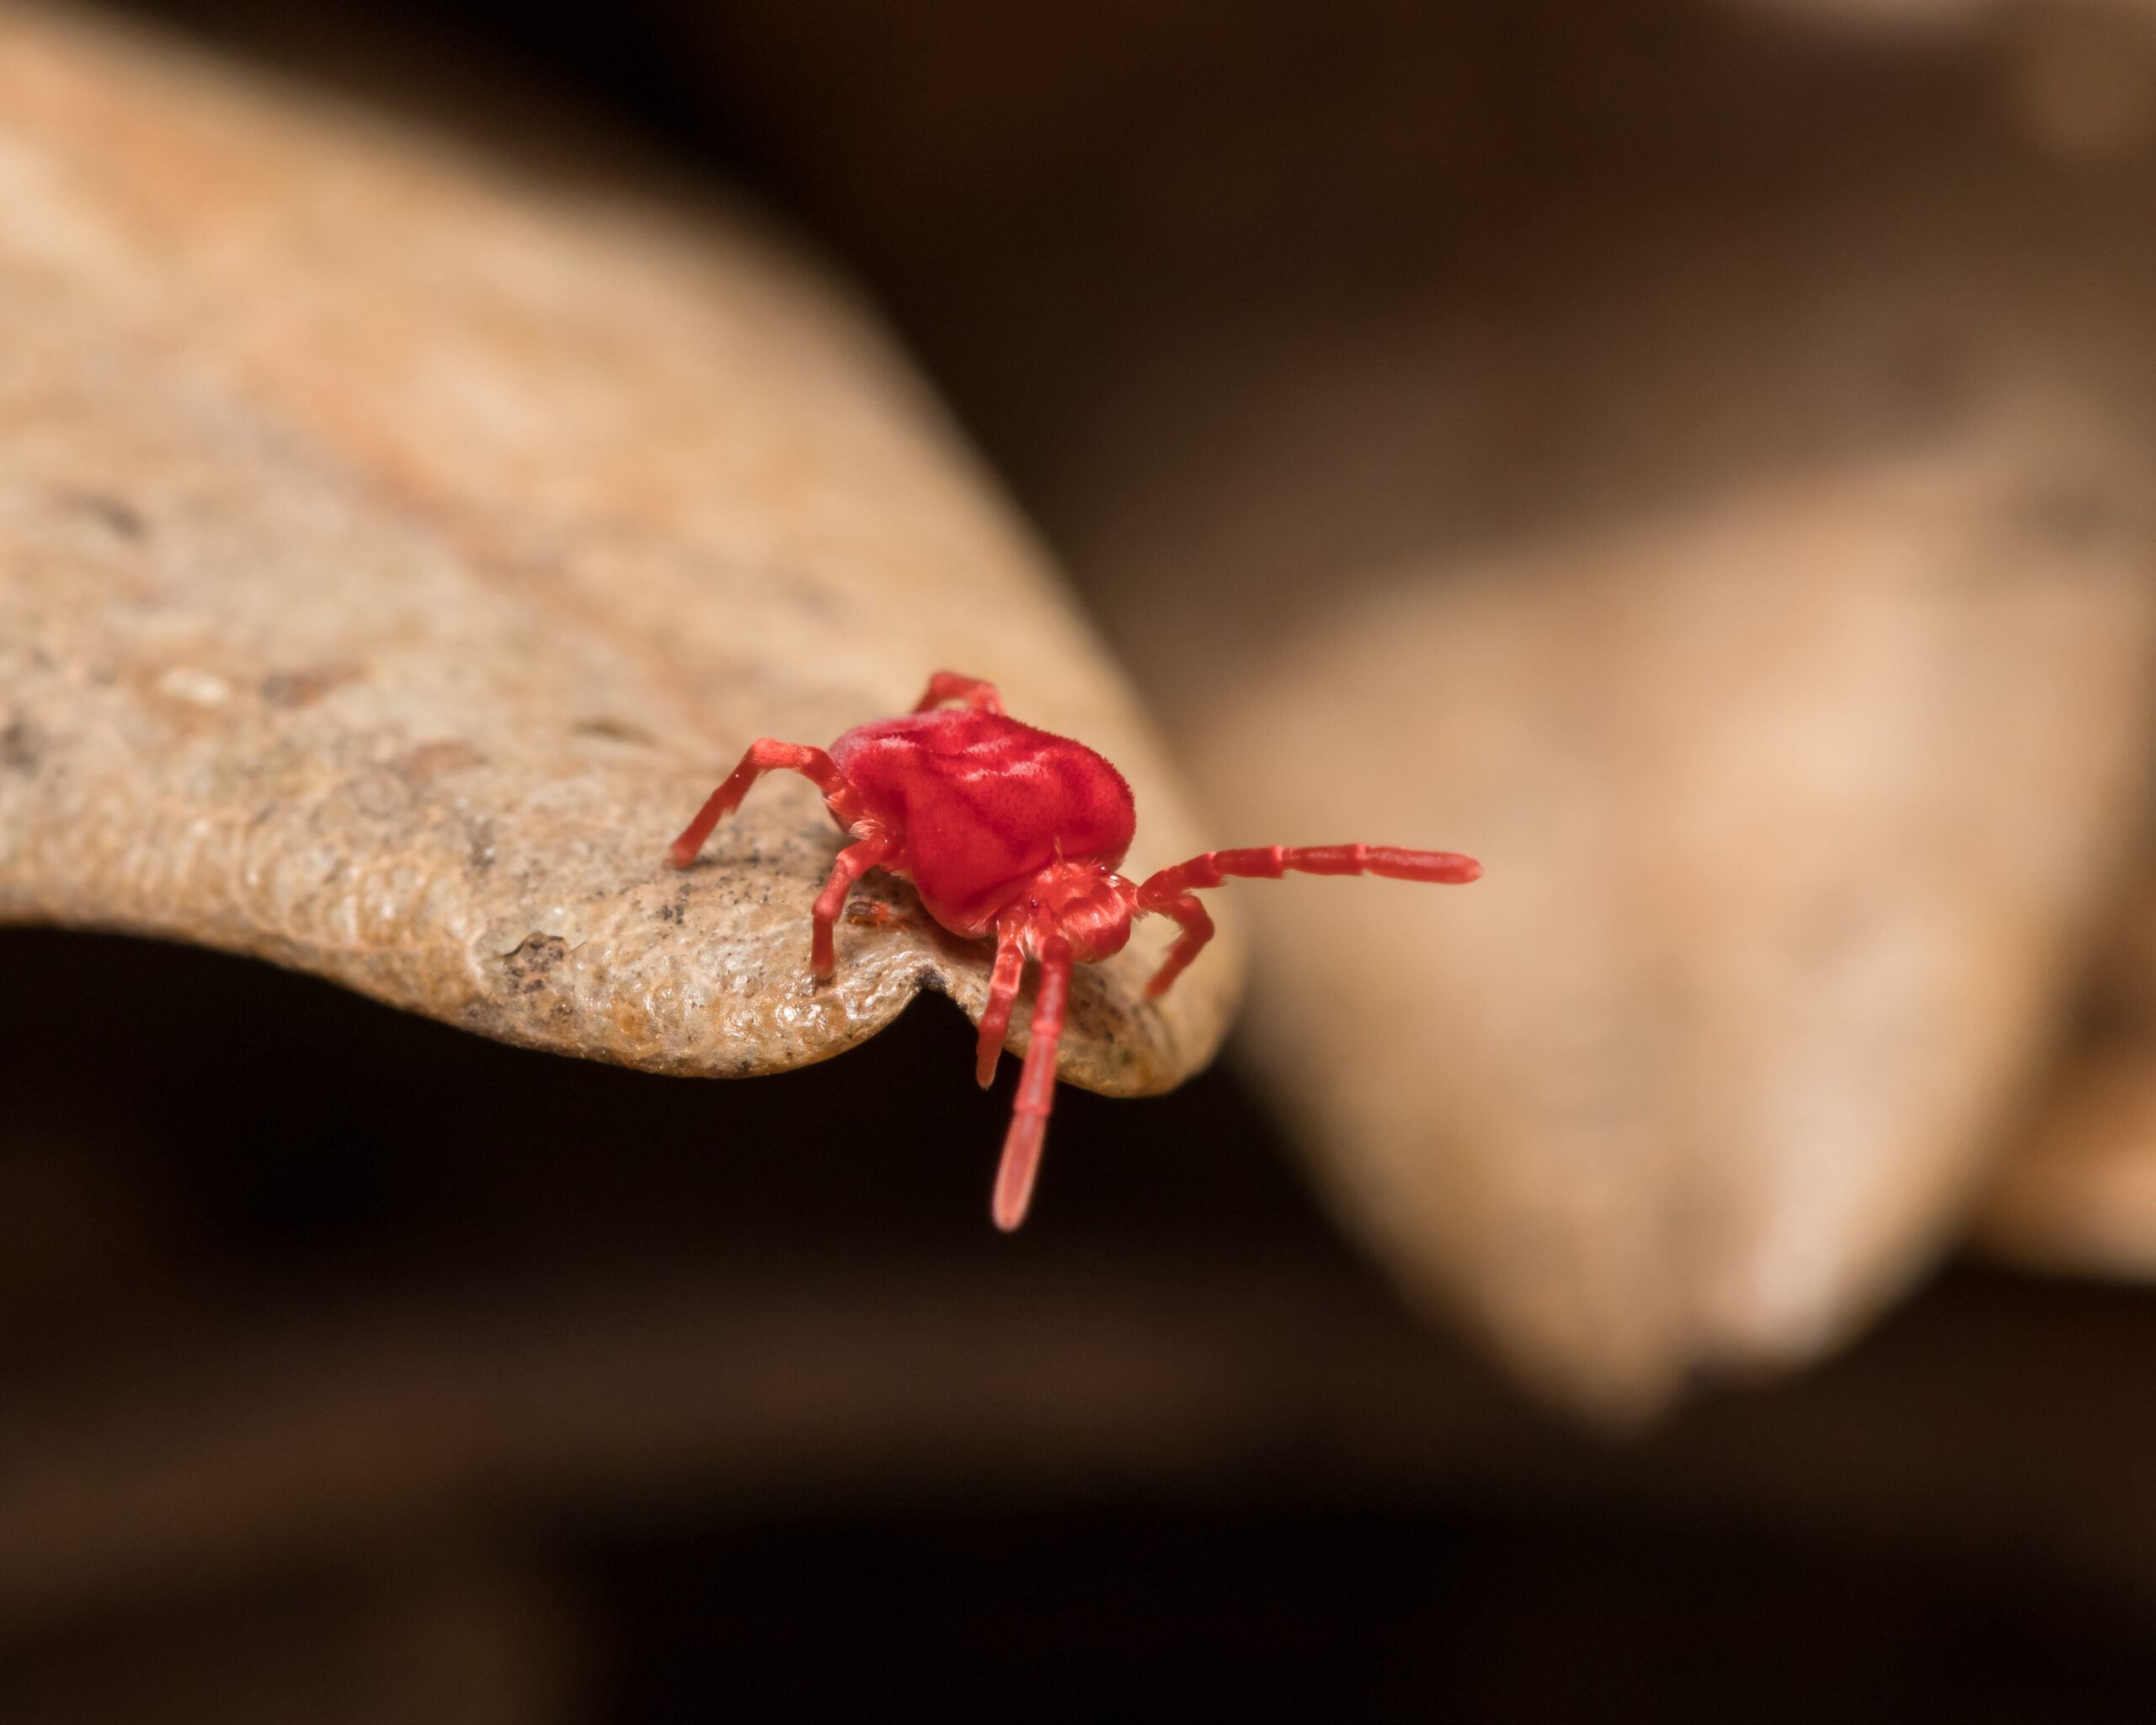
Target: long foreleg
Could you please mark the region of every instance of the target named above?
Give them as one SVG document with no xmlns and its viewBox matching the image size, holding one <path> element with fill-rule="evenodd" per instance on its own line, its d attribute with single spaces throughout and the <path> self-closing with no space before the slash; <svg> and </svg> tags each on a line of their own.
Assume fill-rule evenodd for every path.
<svg viewBox="0 0 2156 1725">
<path fill-rule="evenodd" d="M 1070 944 L 1060 935 L 1051 935 L 1040 943 L 1038 985 L 1027 1051 L 994 1190 L 992 1213 L 996 1226 L 1008 1232 L 1025 1220 L 1053 1102 L 1058 1048 L 1064 1025 L 1072 958 Z"/>
<path fill-rule="evenodd" d="M 1004 711 L 995 684 L 946 670 L 933 673 L 925 692 L 912 711 L 917 713 L 929 711 L 947 701 L 963 700 L 971 708 L 1001 716 Z"/>
<path fill-rule="evenodd" d="M 850 889 L 864 873 L 883 862 L 896 847 L 896 842 L 889 835 L 879 833 L 841 851 L 826 884 L 814 904 L 812 913 L 812 973 L 818 981 L 830 980 L 835 971 L 833 930 Z"/>
<path fill-rule="evenodd" d="M 670 846 L 669 859 L 675 868 L 689 868 L 718 822 L 737 808 L 755 781 L 766 771 L 787 769 L 801 772 L 823 792 L 835 814 L 848 824 L 859 816 L 857 793 L 825 750 L 761 738 L 750 745 L 733 772 L 711 795 L 694 819 Z"/>
<path fill-rule="evenodd" d="M 981 1088 L 991 1086 L 1023 972 L 1025 955 L 1022 942 L 1022 922 L 1015 918 L 999 924 L 997 952 L 991 975 L 987 1004 L 979 1024 L 977 1052 L 977 1078 Z"/>
<path fill-rule="evenodd" d="M 1214 887 L 1230 877 L 1278 879 L 1289 871 L 1321 875 L 1368 874 L 1426 883 L 1462 884 L 1477 879 L 1482 871 L 1476 859 L 1454 853 L 1356 844 L 1302 847 L 1273 846 L 1209 852 L 1155 873 L 1138 888 L 1137 909 L 1172 916 L 1185 930 L 1147 987 L 1150 996 L 1163 994 L 1212 937 L 1214 926 L 1191 889 Z"/>
</svg>

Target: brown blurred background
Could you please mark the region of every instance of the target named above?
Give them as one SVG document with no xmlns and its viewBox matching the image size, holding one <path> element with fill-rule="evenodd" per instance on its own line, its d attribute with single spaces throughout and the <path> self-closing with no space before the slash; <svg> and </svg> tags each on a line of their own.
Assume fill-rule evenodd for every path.
<svg viewBox="0 0 2156 1725">
<path fill-rule="evenodd" d="M 1942 1176 L 1918 1244 L 1854 1277 L 1865 1291 L 1778 1354 L 1743 1326 L 1614 1341 L 1385 1242 L 1352 1173 L 1306 1185 L 1294 1151 L 1337 1122 L 1278 1057 L 1338 995 L 1276 928 L 1243 1057 L 1157 1102 L 1061 1096 L 1051 1191 L 1022 1237 L 992 1237 L 979 1201 L 1011 1074 L 985 1099 L 966 1081 L 969 1029 L 940 1001 L 837 1063 L 735 1087 L 675 1082 L 504 1049 L 266 968 L 189 950 L 33 930 L 0 932 L 0 1719 L 627 1721 L 992 1703 L 1057 1718 L 1224 1711 L 1326 1718 L 2129 1720 L 2156 1712 L 2156 1301 L 2137 1289 L 1935 1262 L 1981 1198 L 1976 1174 Z M 391 8 L 184 3 L 143 16 L 505 150 L 546 153 L 550 111 L 616 133 L 666 173 L 742 184 L 842 261 L 901 330 L 991 467 L 1075 575 L 1215 803 L 1255 820 L 1294 736 L 1260 733 L 1251 681 L 1348 605 L 1458 589 L 1412 573 L 1549 543 L 1585 563 L 1612 533 L 1660 534 L 1782 476 L 1883 471 L 1945 426 L 2036 422 L 2063 377 L 2103 407 L 2104 458 L 2135 471 L 2153 395 L 2141 317 L 2156 126 L 2156 35 L 2132 7 L 1652 3 L 915 6 L 678 0 Z M 2034 1116 L 2060 1049 L 2133 1016 L 2088 980 L 2135 870 L 2141 754 L 2120 741 L 2080 899 L 2047 921 L 2013 1070 L 1971 1103 L 1970 1167 Z M 1552 1411 L 1428 1316 L 1448 1297 L 1542 1390 L 1632 1422 L 1619 1438 Z M 2077 545 L 2139 505 L 2130 478 L 2101 497 L 2043 490 L 2038 528 Z M 164 1031 L 115 1065 L 114 1005 Z M 1454 724 L 1410 701 L 1355 735 Z M 1605 599 L 1610 653 L 1653 633 Z M 1765 1372 L 1856 1338 L 1806 1375 Z M 1398 1250 L 1389 1280 L 1352 1241 Z"/>
</svg>

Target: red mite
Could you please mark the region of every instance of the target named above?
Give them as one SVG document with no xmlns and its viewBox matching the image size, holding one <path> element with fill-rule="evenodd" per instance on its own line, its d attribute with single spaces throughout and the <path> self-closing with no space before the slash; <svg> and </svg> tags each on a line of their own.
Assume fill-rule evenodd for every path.
<svg viewBox="0 0 2156 1725">
<path fill-rule="evenodd" d="M 1371 874 L 1422 882 L 1465 884 L 1480 877 L 1480 863 L 1460 854 L 1361 845 L 1212 851 L 1136 883 L 1115 873 L 1134 835 L 1134 798 L 1118 769 L 1091 749 L 1007 718 L 993 684 L 946 671 L 936 673 L 912 713 L 857 726 L 825 750 L 767 739 L 758 740 L 670 848 L 674 867 L 689 868 L 717 823 L 736 808 L 762 772 L 784 768 L 801 772 L 819 788 L 833 817 L 851 838 L 813 909 L 812 969 L 819 981 L 834 975 L 833 928 L 853 884 L 874 868 L 912 881 L 927 912 L 955 935 L 996 942 L 988 1005 L 979 1028 L 977 1077 L 990 1085 L 1027 958 L 1040 965 L 1032 1034 L 993 1195 L 993 1219 L 1005 1231 L 1017 1228 L 1027 1213 L 1051 1103 L 1071 965 L 1107 959 L 1126 945 L 1134 915 L 1167 914 L 1183 929 L 1147 991 L 1160 996 L 1214 935 L 1214 923 L 1190 889 L 1215 887 L 1227 876 L 1277 879 L 1288 870 L 1324 875 Z"/>
</svg>

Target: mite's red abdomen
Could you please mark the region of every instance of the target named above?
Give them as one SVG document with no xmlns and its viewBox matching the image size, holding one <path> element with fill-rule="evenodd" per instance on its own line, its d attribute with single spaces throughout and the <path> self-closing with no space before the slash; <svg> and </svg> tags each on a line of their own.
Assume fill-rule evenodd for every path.
<svg viewBox="0 0 2156 1725">
<path fill-rule="evenodd" d="M 1118 864 L 1133 839 L 1135 812 L 1128 784 L 1111 763 L 1086 746 L 988 712 L 963 709 L 934 711 L 875 722 L 851 730 L 832 745 L 828 753 L 859 793 L 868 812 L 903 830 L 913 879 L 930 914 L 954 931 L 978 935 L 990 931 L 996 913 L 1060 853 L 1064 860 Z"/>
</svg>

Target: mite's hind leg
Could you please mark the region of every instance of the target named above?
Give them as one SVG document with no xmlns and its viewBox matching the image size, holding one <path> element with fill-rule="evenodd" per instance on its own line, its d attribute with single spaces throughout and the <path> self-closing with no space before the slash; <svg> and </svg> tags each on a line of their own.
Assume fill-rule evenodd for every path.
<svg viewBox="0 0 2156 1725">
<path fill-rule="evenodd" d="M 1060 935 L 1050 935 L 1041 943 L 1039 980 L 1027 1052 L 994 1188 L 992 1215 L 996 1226 L 1006 1232 L 1016 1229 L 1025 1219 L 1043 1147 L 1046 1124 L 1052 1108 L 1058 1047 L 1064 1026 L 1072 959 L 1070 946 Z"/>
<path fill-rule="evenodd" d="M 1213 924 L 1189 889 L 1217 886 L 1227 877 L 1277 879 L 1291 871 L 1321 875 L 1369 874 L 1427 883 L 1464 884 L 1478 879 L 1482 870 L 1476 859 L 1455 853 L 1410 850 L 1399 847 L 1355 844 L 1323 846 L 1276 846 L 1209 852 L 1157 872 L 1139 887 L 1135 901 L 1139 911 L 1171 915 L 1182 923 L 1185 932 L 1148 986 L 1149 996 L 1162 995 L 1214 933 Z"/>
<path fill-rule="evenodd" d="M 765 772 L 781 769 L 799 772 L 819 788 L 835 817 L 849 827 L 862 814 L 857 793 L 824 749 L 761 738 L 752 744 L 732 773 L 711 795 L 699 812 L 670 846 L 669 859 L 675 868 L 688 868 L 718 822 L 738 806 L 755 782 Z"/>
<path fill-rule="evenodd" d="M 995 684 L 943 670 L 933 674 L 921 698 L 912 710 L 916 713 L 926 712 L 947 701 L 963 700 L 971 708 L 1001 716 L 1004 711 Z"/>
<path fill-rule="evenodd" d="M 1025 958 L 1021 936 L 1023 926 L 1022 916 L 1015 911 L 999 922 L 997 952 L 990 979 L 988 1001 L 979 1024 L 977 1049 L 977 1081 L 984 1090 L 991 1085 L 1022 976 Z"/>
<path fill-rule="evenodd" d="M 812 972 L 818 981 L 828 981 L 835 974 L 833 928 L 851 888 L 864 873 L 880 863 L 897 847 L 894 839 L 881 833 L 849 846 L 839 854 L 827 882 L 813 907 Z"/>
</svg>

